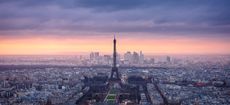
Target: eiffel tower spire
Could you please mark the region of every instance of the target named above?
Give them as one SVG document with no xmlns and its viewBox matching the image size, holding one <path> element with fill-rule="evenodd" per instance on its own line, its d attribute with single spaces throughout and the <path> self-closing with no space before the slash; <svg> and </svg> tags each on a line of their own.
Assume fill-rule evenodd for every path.
<svg viewBox="0 0 230 105">
<path fill-rule="evenodd" d="M 116 59 L 117 61 L 116 54 L 116 36 L 114 34 L 113 45 L 114 45 L 113 48 L 113 67 L 116 67 Z"/>
<path fill-rule="evenodd" d="M 117 58 L 116 45 L 116 37 L 114 34 L 113 45 L 113 65 L 111 73 L 110 79 L 113 79 L 120 80 L 120 79 L 117 66 L 117 60 L 116 56 Z M 115 77 L 115 75 L 116 75 L 116 76 Z"/>
</svg>

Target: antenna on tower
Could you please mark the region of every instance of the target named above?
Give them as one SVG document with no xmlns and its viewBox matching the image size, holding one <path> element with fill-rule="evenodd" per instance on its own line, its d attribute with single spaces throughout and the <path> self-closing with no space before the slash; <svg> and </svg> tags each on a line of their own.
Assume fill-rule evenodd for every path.
<svg viewBox="0 0 230 105">
<path fill-rule="evenodd" d="M 120 32 L 114 32 L 114 39 L 116 39 L 116 35 L 120 34 L 118 33 Z"/>
</svg>

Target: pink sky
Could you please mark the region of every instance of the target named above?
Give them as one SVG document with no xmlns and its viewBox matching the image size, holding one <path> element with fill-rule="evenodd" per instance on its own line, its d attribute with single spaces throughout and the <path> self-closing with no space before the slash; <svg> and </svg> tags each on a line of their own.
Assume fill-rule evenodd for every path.
<svg viewBox="0 0 230 105">
<path fill-rule="evenodd" d="M 66 38 L 66 37 L 27 37 L 18 38 L 6 37 L 0 37 L 0 50 L 1 48 L 0 55 L 31 55 L 62 54 L 66 55 L 71 54 L 78 54 L 84 52 L 89 52 L 96 51 L 110 54 L 112 51 L 112 34 L 111 37 L 91 37 L 87 36 Z M 118 36 L 117 39 L 118 44 L 117 47 L 119 53 L 123 53 L 127 51 L 142 51 L 148 54 L 230 54 L 230 42 L 227 40 L 211 38 L 202 38 L 198 39 L 194 38 L 179 37 L 175 38 L 166 38 L 140 37 L 142 36 L 136 37 L 132 37 Z"/>
</svg>

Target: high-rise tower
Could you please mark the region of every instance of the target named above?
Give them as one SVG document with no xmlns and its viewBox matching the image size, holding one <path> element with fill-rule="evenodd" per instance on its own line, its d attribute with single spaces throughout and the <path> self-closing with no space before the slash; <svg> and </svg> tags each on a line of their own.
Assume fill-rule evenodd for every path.
<svg viewBox="0 0 230 105">
<path fill-rule="evenodd" d="M 116 62 L 117 60 L 116 56 L 117 58 L 116 45 L 116 39 L 114 34 L 113 45 L 113 67 L 112 67 L 110 79 L 113 80 L 120 80 L 120 79 L 119 75 L 118 70 Z"/>
</svg>

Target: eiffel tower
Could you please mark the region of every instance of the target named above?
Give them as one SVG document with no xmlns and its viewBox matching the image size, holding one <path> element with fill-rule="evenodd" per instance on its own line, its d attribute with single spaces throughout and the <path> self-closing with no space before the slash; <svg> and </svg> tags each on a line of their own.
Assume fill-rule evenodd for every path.
<svg viewBox="0 0 230 105">
<path fill-rule="evenodd" d="M 113 45 L 113 66 L 111 71 L 110 80 L 115 81 L 113 80 L 118 81 L 120 81 L 120 75 L 119 75 L 117 66 L 116 61 L 117 60 L 116 55 L 117 57 L 116 48 L 116 38 L 114 34 Z"/>
</svg>

